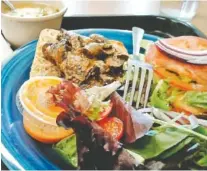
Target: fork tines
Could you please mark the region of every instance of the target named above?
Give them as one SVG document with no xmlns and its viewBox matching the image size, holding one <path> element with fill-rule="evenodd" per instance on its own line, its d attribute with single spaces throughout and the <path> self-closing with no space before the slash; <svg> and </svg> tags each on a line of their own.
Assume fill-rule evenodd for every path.
<svg viewBox="0 0 207 171">
<path fill-rule="evenodd" d="M 126 76 L 126 80 L 125 84 L 124 91 L 123 99 L 132 106 L 134 100 L 136 103 L 136 109 L 138 109 L 140 105 L 140 101 L 141 102 L 143 107 L 146 107 L 147 104 L 150 91 L 150 89 L 153 77 L 153 69 L 151 65 L 137 60 L 129 60 L 128 62 L 128 66 Z M 130 88 L 130 82 L 132 82 L 132 86 Z M 127 96 L 128 98 L 130 93 L 130 97 L 129 99 L 126 99 Z"/>
</svg>

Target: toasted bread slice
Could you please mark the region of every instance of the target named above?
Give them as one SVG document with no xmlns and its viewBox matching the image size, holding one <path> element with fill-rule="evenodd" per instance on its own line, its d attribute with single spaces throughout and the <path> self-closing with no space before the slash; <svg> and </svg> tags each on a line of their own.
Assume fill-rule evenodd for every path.
<svg viewBox="0 0 207 171">
<path fill-rule="evenodd" d="M 60 32 L 61 31 L 50 29 L 45 29 L 41 31 L 37 45 L 36 50 L 36 51 L 33 63 L 31 69 L 30 73 L 30 77 L 39 76 L 55 76 L 59 77 L 61 76 L 61 72 L 59 68 L 48 60 L 46 60 L 43 56 L 42 50 L 42 46 L 46 43 L 55 43 L 57 40 L 57 36 Z"/>
<path fill-rule="evenodd" d="M 59 36 L 61 32 L 57 30 L 49 29 L 44 29 L 40 34 L 38 42 L 36 49 L 35 57 L 31 68 L 30 77 L 39 76 L 54 76 L 61 77 L 62 73 L 64 75 L 66 79 L 70 80 L 70 78 L 72 78 L 71 70 L 73 73 L 73 69 L 71 68 L 73 63 L 75 64 L 75 60 L 72 57 L 75 55 L 69 55 L 72 64 L 68 64 L 67 61 L 63 62 L 63 65 L 58 65 L 52 62 L 48 59 L 44 57 L 44 55 L 42 51 L 42 47 L 47 43 L 58 43 L 57 37 Z M 122 42 L 121 42 L 114 40 L 108 40 L 114 47 L 118 52 L 117 53 L 128 55 L 127 50 Z M 73 32 L 68 32 L 68 33 L 73 41 L 72 44 L 76 45 L 77 34 Z M 93 41 L 90 37 L 80 36 L 85 39 L 83 40 L 87 42 Z M 63 67 L 66 62 L 67 66 Z M 77 64 L 76 66 L 80 65 L 81 64 Z M 68 73 L 68 70 L 70 74 L 66 74 Z M 74 37 L 74 41 L 73 39 L 72 37 Z"/>
</svg>

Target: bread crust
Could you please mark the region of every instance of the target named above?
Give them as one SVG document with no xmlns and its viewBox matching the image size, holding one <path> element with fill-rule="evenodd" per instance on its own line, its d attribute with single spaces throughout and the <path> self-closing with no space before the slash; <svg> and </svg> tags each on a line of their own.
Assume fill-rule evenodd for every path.
<svg viewBox="0 0 207 171">
<path fill-rule="evenodd" d="M 57 36 L 60 32 L 60 31 L 52 29 L 45 29 L 41 31 L 37 45 L 34 59 L 32 65 L 30 73 L 30 77 L 39 76 L 54 76 L 61 77 L 61 72 L 59 68 L 51 62 L 43 57 L 42 48 L 42 46 L 46 43 L 53 43 L 57 42 Z"/>
</svg>

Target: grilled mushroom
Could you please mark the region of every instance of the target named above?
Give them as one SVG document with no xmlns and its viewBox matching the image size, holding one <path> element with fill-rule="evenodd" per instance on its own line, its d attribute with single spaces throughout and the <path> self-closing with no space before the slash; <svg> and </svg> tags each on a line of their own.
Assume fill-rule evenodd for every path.
<svg viewBox="0 0 207 171">
<path fill-rule="evenodd" d="M 63 39 L 59 42 L 51 44 L 53 43 L 47 43 L 43 45 L 42 50 L 44 57 L 48 60 L 49 60 L 54 63 L 58 65 L 59 64 L 61 63 L 66 59 L 67 55 L 67 54 L 71 49 L 72 48 L 71 45 L 68 40 L 64 39 Z"/>
<path fill-rule="evenodd" d="M 99 43 L 103 43 L 107 41 L 102 35 L 96 34 L 91 34 L 90 37 L 93 41 Z"/>
</svg>

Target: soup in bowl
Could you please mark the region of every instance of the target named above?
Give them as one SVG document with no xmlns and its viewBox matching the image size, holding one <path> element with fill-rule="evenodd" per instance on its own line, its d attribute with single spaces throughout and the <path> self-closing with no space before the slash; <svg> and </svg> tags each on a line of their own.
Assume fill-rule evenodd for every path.
<svg viewBox="0 0 207 171">
<path fill-rule="evenodd" d="M 18 47 L 28 42 L 38 38 L 40 31 L 46 28 L 59 29 L 60 29 L 61 24 L 63 17 L 63 16 L 67 10 L 66 4 L 62 1 L 11 1 L 14 6 L 17 9 L 14 11 L 10 10 L 3 2 L 2 5 L 1 10 L 2 24 L 2 30 L 3 34 L 9 43 L 15 47 Z"/>
</svg>

